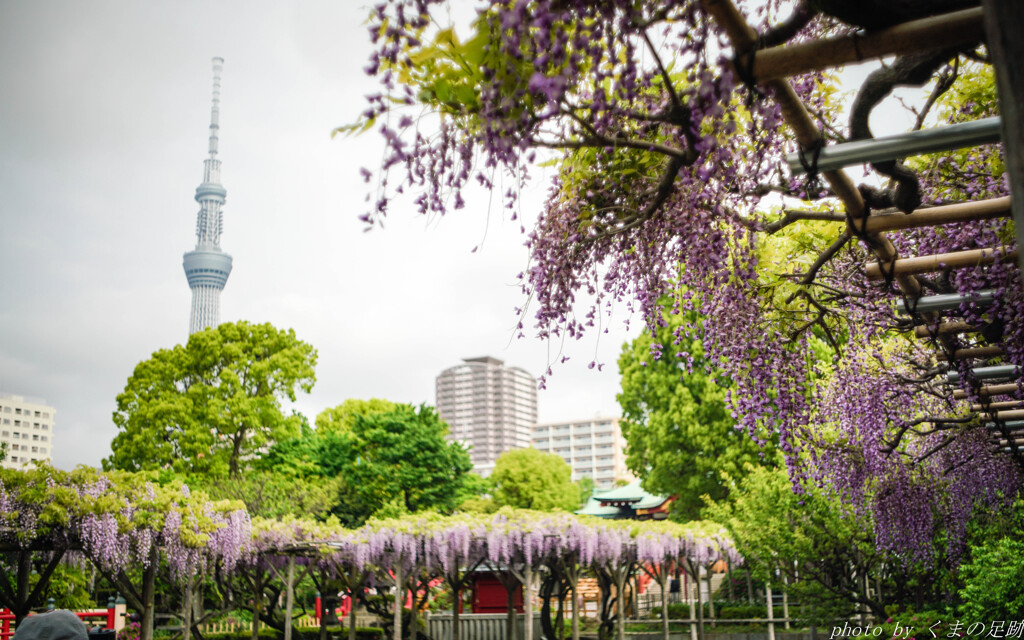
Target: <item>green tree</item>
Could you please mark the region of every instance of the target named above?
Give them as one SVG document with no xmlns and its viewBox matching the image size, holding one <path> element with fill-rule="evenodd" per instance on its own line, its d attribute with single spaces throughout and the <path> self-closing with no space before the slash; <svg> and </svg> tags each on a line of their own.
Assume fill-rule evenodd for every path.
<svg viewBox="0 0 1024 640">
<path fill-rule="evenodd" d="M 340 483 L 337 479 L 314 475 L 301 477 L 292 474 L 266 470 L 249 469 L 246 473 L 233 477 L 202 475 L 193 477 L 188 483 L 189 487 L 201 489 L 214 500 L 236 500 L 244 503 L 250 516 L 271 519 L 279 519 L 289 515 L 317 519 L 325 518 L 337 502 Z"/>
<path fill-rule="evenodd" d="M 298 435 L 301 418 L 282 414 L 281 399 L 295 400 L 296 388 L 309 393 L 315 381 L 316 349 L 297 339 L 293 330 L 279 330 L 269 324 L 252 324 L 241 320 L 193 334 L 186 345 L 160 350 L 138 365 L 118 399 L 113 419 L 119 431 L 112 443 L 112 454 L 103 461 L 104 468 L 136 471 L 168 467 L 178 472 L 209 473 L 237 476 L 245 462 L 272 443 Z"/>
<path fill-rule="evenodd" d="M 391 401 L 375 398 L 367 400 L 357 399 L 348 399 L 338 406 L 324 410 L 317 417 L 315 422 L 318 435 L 334 432 L 347 432 L 351 430 L 355 423 L 357 416 L 372 413 L 393 411 L 398 405 Z"/>
<path fill-rule="evenodd" d="M 791 597 L 807 606 L 808 617 L 820 624 L 853 615 L 865 606 L 879 619 L 886 619 L 886 607 L 894 605 L 921 608 L 922 603 L 941 601 L 947 575 L 939 566 L 909 565 L 901 558 L 894 558 L 876 548 L 870 516 L 841 501 L 839 497 L 815 487 L 805 486 L 797 495 L 785 470 L 750 466 L 728 500 L 710 503 L 704 511 L 707 517 L 721 523 L 726 527 L 745 563 L 759 580 L 778 580 L 778 572 L 786 576 Z"/>
<path fill-rule="evenodd" d="M 573 511 L 579 507 L 579 488 L 571 479 L 571 468 L 561 457 L 532 448 L 505 451 L 497 460 L 495 468 L 490 478 L 494 486 L 493 497 L 498 506 L 540 510 L 551 510 L 558 509 Z"/>
<path fill-rule="evenodd" d="M 977 527 L 973 535 L 974 540 L 970 547 L 970 560 L 959 567 L 959 577 L 964 582 L 959 594 L 963 602 L 959 612 L 965 619 L 980 620 L 1015 619 L 1024 609 L 1024 543 L 1021 539 L 1024 531 L 1024 502 L 1018 499 L 1010 510 Z"/>
<path fill-rule="evenodd" d="M 466 475 L 473 467 L 463 445 L 447 441 L 448 425 L 441 420 L 433 408 L 423 405 L 416 409 L 408 405 L 398 405 L 388 412 L 373 411 L 357 415 L 352 427 L 354 441 L 343 471 L 367 503 L 383 505 L 396 498 L 407 511 L 414 512 L 426 509 L 453 510 Z"/>
<path fill-rule="evenodd" d="M 665 315 L 667 324 L 653 336 L 646 332 L 624 346 L 618 362 L 622 389 L 617 398 L 622 410 L 622 429 L 627 442 L 627 467 L 643 481 L 644 488 L 656 494 L 677 495 L 672 514 L 680 520 L 701 519 L 704 494 L 717 501 L 728 496 L 730 479 L 742 476 L 745 463 L 771 463 L 777 455 L 773 447 L 760 447 L 747 434 L 737 430 L 725 402 L 728 380 L 705 359 L 701 343 L 684 336 L 680 329 L 684 321 L 693 322 L 694 316 Z M 688 372 L 673 354 L 680 351 L 688 352 L 693 359 Z M 652 355 L 652 348 L 666 355 L 656 360 Z"/>
<path fill-rule="evenodd" d="M 580 508 L 584 507 L 593 494 L 596 487 L 595 481 L 590 476 L 583 476 L 576 482 L 580 495 L 579 502 Z"/>
<path fill-rule="evenodd" d="M 447 440 L 448 425 L 441 421 L 432 407 L 423 406 L 416 408 L 383 400 L 350 401 L 319 414 L 315 431 L 274 446 L 260 460 L 256 467 L 299 478 L 323 477 L 334 479 L 337 491 L 332 512 L 346 526 L 358 526 L 371 517 L 391 516 L 431 509 L 450 512 L 471 493 L 480 493 L 480 482 L 469 471 L 473 467 L 464 448 Z"/>
</svg>

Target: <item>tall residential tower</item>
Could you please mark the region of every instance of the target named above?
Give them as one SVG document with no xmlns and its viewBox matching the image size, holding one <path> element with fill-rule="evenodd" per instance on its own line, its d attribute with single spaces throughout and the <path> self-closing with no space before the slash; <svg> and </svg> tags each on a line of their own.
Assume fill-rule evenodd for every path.
<svg viewBox="0 0 1024 640">
<path fill-rule="evenodd" d="M 195 198 L 200 205 L 196 228 L 197 241 L 195 250 L 184 254 L 183 265 L 192 293 L 192 299 L 189 334 L 219 325 L 219 308 L 220 294 L 224 287 L 232 268 L 232 258 L 220 249 L 220 238 L 223 225 L 221 209 L 226 200 L 226 190 L 220 183 L 220 173 L 221 161 L 217 158 L 218 148 L 220 78 L 223 62 L 223 58 L 213 58 L 213 88 L 209 146 L 209 157 L 204 160 L 204 171 L 203 182 L 197 187 Z"/>
<path fill-rule="evenodd" d="M 445 370 L 436 378 L 436 404 L 439 416 L 451 426 L 449 438 L 471 447 L 469 453 L 476 472 L 486 477 L 493 471 L 495 461 L 501 453 L 509 450 L 529 447 L 532 428 L 537 421 L 537 380 L 523 369 L 504 366 L 503 361 L 492 357 L 465 358 L 463 363 Z"/>
</svg>

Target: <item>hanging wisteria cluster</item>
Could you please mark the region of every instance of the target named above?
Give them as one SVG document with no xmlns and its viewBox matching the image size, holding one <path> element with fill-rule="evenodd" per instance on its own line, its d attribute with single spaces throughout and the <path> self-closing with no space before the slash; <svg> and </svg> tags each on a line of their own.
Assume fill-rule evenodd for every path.
<svg viewBox="0 0 1024 640">
<path fill-rule="evenodd" d="M 46 467 L 33 471 L 0 473 L 0 578 L 19 574 L 17 567 L 8 565 L 18 553 L 79 551 L 127 598 L 129 606 L 141 613 L 140 638 L 152 640 L 156 615 L 154 595 L 161 575 L 184 594 L 190 594 L 203 579 L 214 580 L 228 593 L 247 598 L 256 620 L 272 623 L 283 606 L 287 626 L 295 581 L 310 573 L 320 588 L 340 589 L 361 598 L 368 587 L 417 591 L 423 584 L 440 581 L 455 593 L 463 589 L 475 569 L 508 572 L 522 584 L 531 585 L 543 574 L 544 584 L 571 579 L 573 590 L 582 571 L 617 574 L 621 591 L 623 577 L 644 569 L 665 578 L 677 567 L 697 579 L 720 559 L 739 565 L 742 560 L 723 528 L 710 522 L 689 523 L 610 521 L 564 514 L 504 509 L 493 515 L 416 514 L 397 519 L 371 521 L 359 529 L 347 529 L 331 521 L 249 519 L 245 510 L 230 502 L 215 503 L 177 483 L 162 487 L 136 475 L 117 472 L 105 475 L 85 467 L 69 474 Z M 560 609 L 565 602 L 553 594 Z"/>
<path fill-rule="evenodd" d="M 166 561 L 170 577 L 176 581 L 188 579 L 201 574 L 213 564 L 230 571 L 250 545 L 249 515 L 239 503 L 212 502 L 201 493 L 193 493 L 184 485 L 160 486 L 140 480 L 131 474 L 113 473 L 103 474 L 84 467 L 69 473 L 46 467 L 39 470 L 9 474 L 0 479 L 0 543 L 8 548 L 55 548 L 81 551 L 102 570 L 112 575 L 134 567 L 147 567 L 154 561 Z"/>
<path fill-rule="evenodd" d="M 959 553 L 968 516 L 977 505 L 1005 502 L 1019 490 L 1020 476 L 1013 462 L 989 445 L 982 425 L 969 419 L 944 382 L 945 369 L 959 370 L 970 401 L 978 401 L 968 361 L 951 359 L 952 349 L 976 345 L 973 337 L 952 337 L 937 352 L 909 344 L 896 333 L 910 328 L 892 312 L 899 288 L 865 280 L 863 264 L 873 259 L 846 222 L 842 205 L 818 180 L 793 180 L 781 166 L 781 154 L 794 148 L 774 97 L 744 85 L 726 58 L 729 44 L 699 0 L 627 1 L 481 0 L 476 20 L 465 39 L 441 22 L 441 0 L 400 0 L 375 7 L 369 32 L 377 48 L 366 72 L 381 78 L 383 93 L 372 97 L 360 126 L 379 128 L 386 147 L 369 224 L 386 216 L 394 198 L 409 190 L 423 213 L 442 213 L 463 206 L 463 190 L 476 183 L 495 190 L 500 176 L 514 185 L 502 194 L 510 211 L 517 212 L 516 193 L 537 161 L 555 159 L 558 169 L 546 204 L 528 237 L 532 265 L 520 275 L 530 308 L 521 310 L 541 337 L 577 338 L 606 324 L 602 317 L 616 304 L 641 313 L 651 328 L 663 324 L 662 303 L 669 296 L 674 314 L 697 310 L 706 321 L 679 331 L 696 333 L 709 357 L 735 385 L 728 398 L 738 424 L 758 440 L 777 436 L 796 487 L 808 480 L 826 484 L 874 516 L 878 545 L 909 562 L 929 561 L 933 540 L 945 534 L 953 559 Z M 955 313 L 969 322 L 997 328 L 1005 351 L 994 363 L 1024 365 L 1024 299 L 1019 271 L 1010 259 L 921 279 L 924 294 L 996 290 L 998 301 L 987 309 L 968 303 Z M 999 148 L 985 147 L 914 163 L 923 200 L 929 206 L 1007 194 Z M 890 234 L 899 256 L 910 256 L 1016 244 L 1003 219 Z M 791 85 L 831 141 L 845 137 L 824 76 L 793 77 Z M 991 114 L 996 99 L 958 92 L 957 73 L 968 68 L 967 62 L 941 70 L 960 103 L 940 111 L 938 121 L 957 121 Z M 796 2 L 735 2 L 743 14 L 769 41 L 780 34 L 767 28 L 793 12 Z M 799 40 L 850 28 L 822 16 L 796 25 L 785 37 Z M 655 352 L 652 357 L 677 357 L 685 369 L 689 355 Z"/>
<path fill-rule="evenodd" d="M 400 565 L 406 573 L 416 568 L 446 575 L 484 563 L 494 567 L 523 566 L 539 569 L 560 558 L 569 557 L 582 566 L 631 562 L 657 563 L 676 562 L 704 567 L 726 558 L 738 566 L 742 560 L 724 529 L 712 523 L 695 523 L 684 525 L 668 522 L 610 521 L 570 515 L 505 509 L 493 515 L 412 515 L 397 519 L 372 521 L 360 529 L 352 530 L 313 522 L 255 520 L 252 541 L 247 547 L 242 564 L 250 564 L 266 558 L 297 554 L 325 560 L 339 568 L 349 567 L 387 572 Z"/>
</svg>

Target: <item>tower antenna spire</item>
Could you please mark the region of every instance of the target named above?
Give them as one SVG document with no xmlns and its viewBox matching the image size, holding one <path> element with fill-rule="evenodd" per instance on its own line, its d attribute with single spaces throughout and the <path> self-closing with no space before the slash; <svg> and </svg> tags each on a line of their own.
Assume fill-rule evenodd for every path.
<svg viewBox="0 0 1024 640">
<path fill-rule="evenodd" d="M 223 58 L 215 57 L 213 60 L 213 85 L 210 128 L 209 143 L 209 153 L 211 158 L 215 158 L 218 152 L 219 113 L 220 91 L 221 74 L 223 69 Z"/>
<path fill-rule="evenodd" d="M 204 160 L 203 182 L 196 189 L 195 200 L 201 205 L 197 215 L 196 232 L 197 241 L 195 250 L 184 254 L 183 265 L 192 293 L 192 301 L 189 334 L 219 325 L 219 306 L 220 294 L 224 287 L 232 268 L 232 257 L 221 250 L 220 239 L 223 226 L 222 208 L 226 200 L 226 190 L 220 183 L 221 161 L 217 158 L 219 143 L 219 114 L 221 74 L 224 60 L 216 56 L 213 60 L 213 86 L 209 143 L 209 157 Z"/>
</svg>

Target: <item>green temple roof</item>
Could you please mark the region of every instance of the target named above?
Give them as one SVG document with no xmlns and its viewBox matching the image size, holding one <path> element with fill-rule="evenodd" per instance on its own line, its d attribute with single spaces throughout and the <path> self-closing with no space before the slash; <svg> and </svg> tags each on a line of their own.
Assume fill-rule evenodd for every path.
<svg viewBox="0 0 1024 640">
<path fill-rule="evenodd" d="M 641 510 L 656 509 L 672 499 L 670 497 L 658 496 L 645 491 L 641 486 L 640 480 L 635 480 L 627 485 L 615 488 L 592 495 L 585 506 L 576 513 L 611 519 L 631 519 L 649 517 L 649 514 L 637 514 Z"/>
</svg>

